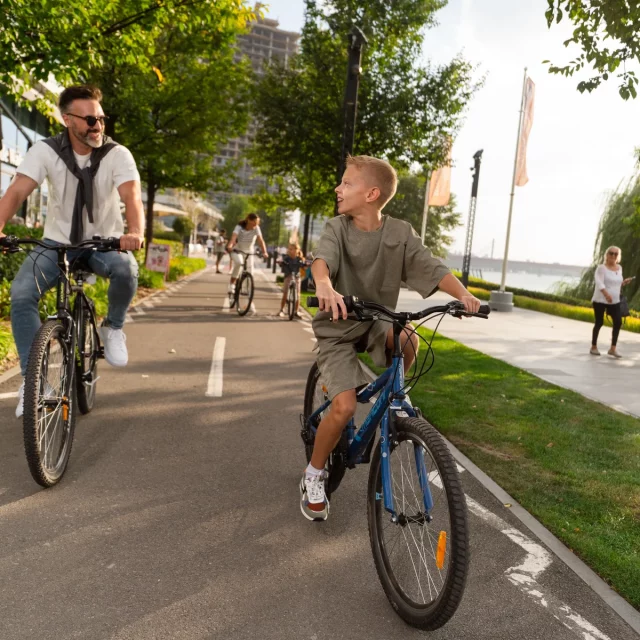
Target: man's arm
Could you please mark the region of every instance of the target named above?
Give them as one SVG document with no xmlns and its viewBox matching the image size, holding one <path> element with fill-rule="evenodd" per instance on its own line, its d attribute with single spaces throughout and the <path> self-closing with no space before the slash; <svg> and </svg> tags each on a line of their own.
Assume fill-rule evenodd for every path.
<svg viewBox="0 0 640 640">
<path fill-rule="evenodd" d="M 466 311 L 472 313 L 477 313 L 481 305 L 480 301 L 471 294 L 453 274 L 449 273 L 443 277 L 438 286 L 439 289 L 463 302 L 465 306 Z"/>
<path fill-rule="evenodd" d="M 18 173 L 12 181 L 5 194 L 0 200 L 0 237 L 4 236 L 2 230 L 7 222 L 13 217 L 23 203 L 38 185 L 36 181 L 22 174 Z"/>
<path fill-rule="evenodd" d="M 140 183 L 136 180 L 132 180 L 123 183 L 117 188 L 121 199 L 125 205 L 125 215 L 127 222 L 127 234 L 121 236 L 120 243 L 121 249 L 133 251 L 140 249 L 143 246 L 145 222 L 144 210 L 142 205 Z"/>
</svg>

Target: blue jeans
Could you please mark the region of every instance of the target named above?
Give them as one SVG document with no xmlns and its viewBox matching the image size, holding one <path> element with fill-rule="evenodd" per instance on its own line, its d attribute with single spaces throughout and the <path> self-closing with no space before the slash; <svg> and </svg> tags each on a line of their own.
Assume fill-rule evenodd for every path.
<svg viewBox="0 0 640 640">
<path fill-rule="evenodd" d="M 57 251 L 38 247 L 29 253 L 12 283 L 11 290 L 11 319 L 13 334 L 20 360 L 21 374 L 25 375 L 32 342 L 41 325 L 38 309 L 38 303 L 41 295 L 57 285 L 60 274 L 57 264 Z M 95 274 L 109 279 L 107 324 L 115 329 L 121 329 L 124 324 L 127 311 L 137 289 L 138 275 L 138 265 L 132 253 L 102 252 L 87 250 L 78 250 L 67 252 L 68 261 L 72 265 L 75 259 L 81 256 L 86 267 Z M 59 244 L 53 241 L 46 240 L 47 244 L 53 247 Z"/>
</svg>

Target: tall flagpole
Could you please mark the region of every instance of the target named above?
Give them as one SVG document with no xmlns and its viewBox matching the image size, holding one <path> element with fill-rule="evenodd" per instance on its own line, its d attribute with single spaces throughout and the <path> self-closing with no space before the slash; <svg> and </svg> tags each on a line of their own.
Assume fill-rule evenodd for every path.
<svg viewBox="0 0 640 640">
<path fill-rule="evenodd" d="M 505 249 L 504 253 L 502 269 L 502 275 L 500 289 L 501 293 L 505 291 L 506 276 L 507 270 L 508 256 L 512 215 L 514 197 L 518 155 L 519 155 L 521 130 L 523 118 L 527 73 L 527 69 L 525 66 L 521 102 L 521 106 L 519 114 L 519 121 L 515 156 L 509 210 Z"/>
<path fill-rule="evenodd" d="M 425 197 L 423 209 L 422 226 L 421 231 L 421 235 L 422 243 L 425 244 L 425 239 L 429 207 L 429 197 L 431 177 L 431 171 L 427 169 L 427 176 L 425 193 Z"/>
</svg>

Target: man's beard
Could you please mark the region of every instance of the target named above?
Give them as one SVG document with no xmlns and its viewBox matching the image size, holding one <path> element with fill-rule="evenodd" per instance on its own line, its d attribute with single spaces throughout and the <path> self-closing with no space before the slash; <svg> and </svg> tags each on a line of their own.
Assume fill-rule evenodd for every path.
<svg viewBox="0 0 640 640">
<path fill-rule="evenodd" d="M 103 135 L 99 132 L 95 132 L 87 131 L 84 136 L 81 137 L 82 141 L 89 146 L 93 148 L 98 148 L 102 146 L 103 140 Z M 99 138 L 95 139 L 89 136 L 90 133 L 99 133 Z"/>
</svg>

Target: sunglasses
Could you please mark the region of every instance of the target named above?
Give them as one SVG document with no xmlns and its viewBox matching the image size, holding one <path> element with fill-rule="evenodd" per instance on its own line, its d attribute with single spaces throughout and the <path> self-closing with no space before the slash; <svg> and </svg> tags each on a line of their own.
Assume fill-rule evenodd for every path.
<svg viewBox="0 0 640 640">
<path fill-rule="evenodd" d="M 609 250 L 608 255 L 615 256 L 619 255 L 618 254 L 618 252 L 610 251 Z"/>
<path fill-rule="evenodd" d="M 75 114 L 67 113 L 66 115 L 85 120 L 90 127 L 93 127 L 98 121 L 104 126 L 105 122 L 109 119 L 107 116 L 97 116 L 99 117 L 91 116 L 80 116 Z"/>
</svg>

